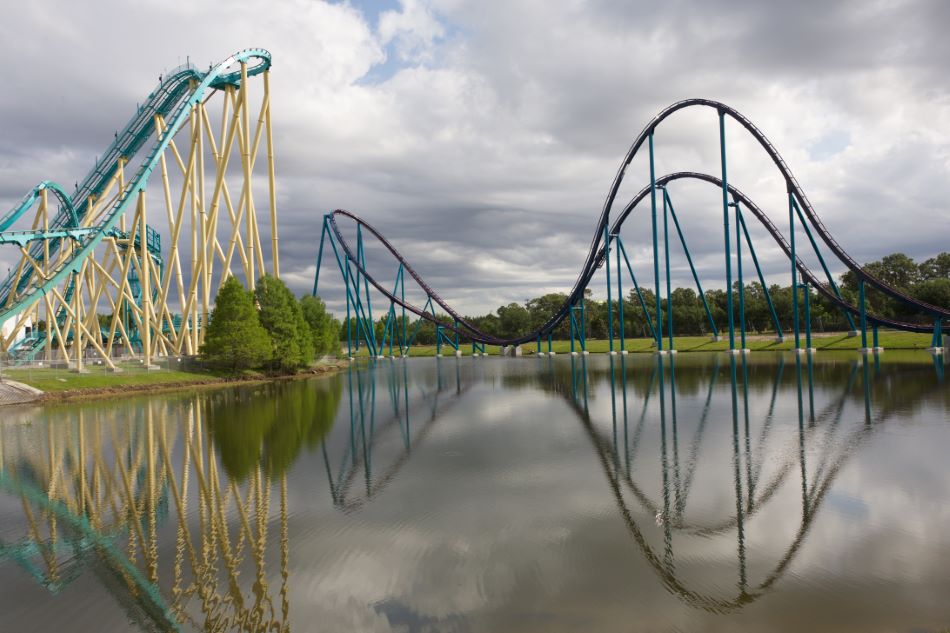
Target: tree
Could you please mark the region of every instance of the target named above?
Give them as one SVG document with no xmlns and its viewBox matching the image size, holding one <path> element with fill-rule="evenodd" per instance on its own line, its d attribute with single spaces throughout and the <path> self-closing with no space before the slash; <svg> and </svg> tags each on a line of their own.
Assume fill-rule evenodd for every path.
<svg viewBox="0 0 950 633">
<path fill-rule="evenodd" d="M 314 355 L 318 357 L 329 354 L 335 354 L 340 350 L 339 337 L 340 323 L 328 313 L 322 300 L 318 297 L 307 295 L 300 300 L 300 305 L 303 316 L 309 327 L 313 345 Z"/>
<path fill-rule="evenodd" d="M 938 278 L 925 281 L 920 283 L 915 286 L 912 293 L 915 298 L 923 302 L 943 308 L 950 308 L 950 279 L 943 279 Z"/>
<path fill-rule="evenodd" d="M 950 279 L 950 252 L 942 252 L 935 257 L 927 260 L 920 265 L 920 275 L 923 280 L 940 279 Z"/>
<path fill-rule="evenodd" d="M 527 309 L 523 306 L 517 303 L 511 303 L 506 306 L 499 307 L 497 311 L 499 319 L 499 328 L 501 336 L 505 338 L 513 338 L 527 333 L 530 329 L 530 324 L 531 318 Z"/>
<path fill-rule="evenodd" d="M 211 366 L 228 370 L 232 373 L 262 365 L 271 355 L 271 340 L 266 330 L 262 327 L 250 293 L 232 276 L 223 285 L 219 291 L 205 334 L 205 340 L 200 352 L 202 359 Z"/>
<path fill-rule="evenodd" d="M 261 324 L 270 336 L 271 341 L 270 368 L 281 371 L 289 371 L 308 365 L 313 357 L 314 346 L 311 336 L 309 326 L 304 318 L 300 303 L 282 281 L 270 275 L 264 275 L 258 280 L 254 295 L 259 311 Z"/>
</svg>

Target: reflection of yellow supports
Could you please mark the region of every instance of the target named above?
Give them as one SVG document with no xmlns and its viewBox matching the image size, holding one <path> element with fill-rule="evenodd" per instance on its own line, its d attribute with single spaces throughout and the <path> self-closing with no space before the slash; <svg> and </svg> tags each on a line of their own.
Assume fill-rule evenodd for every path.
<svg viewBox="0 0 950 633">
<path fill-rule="evenodd" d="M 212 433 L 203 416 L 207 406 L 206 396 L 197 395 L 170 402 L 142 404 L 128 402 L 112 412 L 78 410 L 69 415 L 75 424 L 10 425 L 0 429 L 0 468 L 10 464 L 3 476 L 13 478 L 23 465 L 28 465 L 33 481 L 51 500 L 60 503 L 113 543 L 118 554 L 136 568 L 148 585 L 143 585 L 128 568 L 117 566 L 115 557 L 94 546 L 78 558 L 62 555 L 81 545 L 72 531 L 63 529 L 55 514 L 22 497 L 25 538 L 36 545 L 38 566 L 50 588 L 77 576 L 72 566 L 92 563 L 104 567 L 119 584 L 109 586 L 123 604 L 153 604 L 151 595 L 160 595 L 170 614 L 185 628 L 198 630 L 285 631 L 289 629 L 289 549 L 287 480 L 284 474 L 273 480 L 260 464 L 241 482 L 226 477 L 212 442 Z M 159 536 L 168 532 L 161 521 L 172 521 L 174 551 L 159 548 Z M 279 547 L 268 547 L 269 526 L 279 520 Z M 280 576 L 280 586 L 269 587 L 268 579 Z M 196 494 L 197 509 L 189 497 Z M 164 498 L 170 509 L 162 511 Z"/>
</svg>

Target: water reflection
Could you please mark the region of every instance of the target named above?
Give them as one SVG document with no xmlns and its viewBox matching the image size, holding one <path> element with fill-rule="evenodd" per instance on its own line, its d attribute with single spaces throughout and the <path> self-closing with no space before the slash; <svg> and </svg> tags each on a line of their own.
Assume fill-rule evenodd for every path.
<svg viewBox="0 0 950 633">
<path fill-rule="evenodd" d="M 570 601 L 572 576 L 585 579 L 577 612 L 592 613 L 617 579 L 635 578 L 643 595 L 670 601 L 656 610 L 686 609 L 697 627 L 664 624 L 653 628 L 704 628 L 702 617 L 746 614 L 794 583 L 816 546 L 814 535 L 842 472 L 877 437 L 912 420 L 916 410 L 950 412 L 944 359 L 854 356 L 711 356 L 569 357 L 512 360 L 463 358 L 398 360 L 355 366 L 331 378 L 166 397 L 23 411 L 5 416 L 0 434 L 0 577 L 6 585 L 16 570 L 62 601 L 85 599 L 93 579 L 132 624 L 142 630 L 277 631 L 313 629 L 317 613 L 366 610 L 395 630 L 523 630 L 520 615 L 502 625 L 491 597 L 488 570 L 497 570 L 516 606 L 544 602 L 548 595 L 520 594 L 538 576 L 535 592 L 565 586 L 550 602 Z M 476 597 L 463 604 L 487 604 L 481 621 L 456 603 L 459 583 L 435 581 L 419 607 L 417 578 L 455 578 L 451 562 L 461 557 L 475 577 Z M 356 578 L 340 593 L 321 602 L 328 583 L 351 572 Z M 361 602 L 352 595 L 376 580 L 384 588 Z M 544 574 L 541 564 L 561 556 L 561 573 Z M 350 571 L 368 559 L 384 560 L 365 575 Z M 600 570 L 589 559 L 606 547 L 611 557 Z M 327 624 L 327 630 L 373 630 L 370 625 Z M 631 591 L 609 606 L 630 613 Z M 76 630 L 112 630 L 123 623 L 95 626 L 75 625 Z M 538 535 L 538 522 L 557 534 L 548 541 Z M 523 526 L 515 548 L 499 547 Z M 529 571 L 514 564 L 523 549 Z M 485 540 L 473 548 L 471 530 Z M 538 617 L 554 618 L 555 605 Z M 848 524 L 856 534 L 867 526 Z"/>
<path fill-rule="evenodd" d="M 471 373 L 467 372 L 463 383 L 461 361 L 436 358 L 434 384 L 421 380 L 411 384 L 407 362 L 395 363 L 362 371 L 351 368 L 347 371 L 346 380 L 349 401 L 348 416 L 348 432 L 343 443 L 331 448 L 325 441 L 321 448 L 329 488 L 335 506 L 347 512 L 355 511 L 380 494 L 397 476 L 412 455 L 413 449 L 424 441 L 441 415 L 472 386 Z M 363 483 L 362 496 L 353 489 L 361 474 Z M 384 393 L 377 398 L 377 382 L 385 382 Z M 387 442 L 392 435 L 398 435 L 398 442 Z M 383 452 L 382 458 L 373 455 Z M 338 454 L 333 459 L 330 452 Z"/>
<path fill-rule="evenodd" d="M 332 424 L 341 393 L 341 382 L 333 379 L 308 390 L 289 385 L 246 388 L 158 401 L 129 401 L 110 410 L 79 408 L 59 411 L 57 422 L 34 427 L 25 411 L 19 420 L 4 420 L 0 490 L 21 500 L 20 516 L 4 513 L 0 561 L 14 563 L 53 594 L 59 594 L 86 572 L 93 574 L 135 625 L 144 630 L 288 631 L 288 497 L 286 469 L 304 446 L 317 446 Z"/>
<path fill-rule="evenodd" d="M 734 496 L 734 514 L 710 521 L 708 512 L 699 512 L 705 520 L 690 520 L 687 505 L 706 428 L 722 357 L 716 357 L 709 372 L 708 393 L 696 423 L 689 455 L 681 470 L 680 460 L 680 423 L 678 419 L 676 356 L 657 356 L 649 376 L 639 418 L 631 437 L 628 416 L 628 372 L 626 358 L 610 358 L 607 371 L 610 383 L 611 425 L 609 434 L 590 413 L 589 390 L 591 379 L 586 358 L 571 359 L 571 388 L 568 400 L 591 439 L 623 521 L 642 553 L 668 590 L 689 604 L 718 614 L 737 610 L 765 595 L 787 571 L 801 548 L 840 469 L 874 432 L 900 408 L 885 406 L 875 410 L 872 406 L 872 384 L 868 356 L 850 364 L 843 389 L 816 414 L 813 358 L 794 357 L 797 408 L 797 452 L 769 446 L 774 427 L 776 397 L 783 380 L 786 358 L 779 357 L 767 407 L 759 424 L 752 425 L 750 362 L 746 356 L 727 356 L 731 413 L 731 462 Z M 759 580 L 749 583 L 745 525 L 795 473 L 801 486 L 800 514 L 786 550 L 777 552 L 773 562 L 757 561 Z M 734 533 L 736 590 L 732 596 L 716 595 L 690 587 L 677 573 L 674 546 L 681 535 L 686 543 L 690 538 L 719 536 Z M 661 502 L 654 501 L 637 482 L 639 477 L 634 466 L 654 385 L 658 401 Z M 944 398 L 942 359 L 936 360 L 937 380 L 902 384 L 907 401 L 919 403 L 934 395 Z M 864 423 L 843 420 L 846 404 L 854 395 L 854 385 L 859 368 L 863 370 Z M 630 501 L 640 505 L 662 530 L 662 550 L 649 536 Z M 753 446 L 753 426 L 759 429 Z M 876 359 L 876 373 L 880 375 L 880 360 Z"/>
</svg>

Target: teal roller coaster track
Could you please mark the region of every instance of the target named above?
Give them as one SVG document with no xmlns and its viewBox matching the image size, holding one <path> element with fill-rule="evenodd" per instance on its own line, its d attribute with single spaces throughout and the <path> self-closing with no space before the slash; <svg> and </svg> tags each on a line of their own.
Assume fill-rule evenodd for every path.
<svg viewBox="0 0 950 633">
<path fill-rule="evenodd" d="M 397 344 L 404 355 L 415 340 L 405 326 L 407 312 L 436 325 L 439 348 L 443 342 L 458 350 L 461 336 L 471 341 L 473 353 L 484 352 L 484 345 L 513 345 L 536 342 L 538 354 L 546 337 L 550 351 L 552 331 L 566 320 L 570 325 L 572 352 L 576 341 L 585 350 L 584 295 L 598 269 L 606 267 L 610 352 L 624 351 L 623 302 L 610 300 L 614 291 L 622 298 L 623 263 L 634 285 L 659 352 L 664 354 L 664 326 L 661 305 L 661 258 L 666 258 L 667 290 L 670 294 L 668 218 L 673 221 L 714 334 L 718 335 L 667 187 L 676 180 L 692 179 L 712 184 L 722 191 L 726 287 L 733 288 L 733 253 L 738 254 L 736 274 L 742 287 L 742 242 L 746 243 L 765 293 L 773 322 L 780 337 L 782 330 L 742 212 L 746 208 L 766 229 L 789 261 L 793 302 L 791 330 L 794 334 L 795 348 L 803 351 L 801 333 L 810 343 L 809 286 L 813 288 L 841 310 L 855 335 L 860 331 L 863 351 L 875 350 L 878 326 L 906 331 L 932 333 L 932 350 L 942 352 L 942 337 L 950 328 L 950 309 L 925 303 L 882 281 L 861 266 L 832 237 L 779 152 L 750 120 L 724 103 L 703 99 L 689 99 L 672 104 L 655 116 L 639 134 L 626 155 L 608 193 L 581 271 L 564 304 L 541 327 L 511 338 L 501 338 L 482 331 L 449 305 L 419 274 L 381 232 L 350 211 L 338 210 L 324 216 L 313 294 L 317 294 L 325 245 L 328 241 L 345 287 L 349 349 L 355 338 L 375 356 L 382 356 L 386 345 Z M 689 107 L 710 107 L 718 113 L 721 166 L 721 176 L 681 171 L 658 178 L 654 165 L 654 133 L 671 114 Z M 766 152 L 786 185 L 788 219 L 787 238 L 772 217 L 728 181 L 726 131 L 727 117 L 740 124 Z M 621 236 L 621 229 L 638 205 L 649 197 L 657 323 L 652 323 Z M 651 179 L 621 210 L 615 212 L 615 202 L 629 165 L 646 145 Z M 392 290 L 367 268 L 363 235 L 368 231 L 394 258 L 397 266 Z M 867 312 L 866 287 L 879 291 L 922 315 L 918 322 L 901 321 Z M 745 347 L 747 329 L 744 311 L 744 291 L 739 291 L 737 325 L 732 293 L 727 293 L 729 350 L 738 352 Z M 856 304 L 845 300 L 835 282 L 819 241 L 844 268 L 858 277 L 859 299 Z M 805 265 L 794 238 L 800 226 L 822 268 L 824 280 Z M 372 319 L 372 286 L 388 306 L 383 338 L 378 341 Z M 422 306 L 407 302 L 405 287 L 407 275 L 426 296 Z M 342 217 L 356 224 L 356 248 L 345 239 L 337 221 Z M 673 347 L 672 318 L 667 319 L 668 345 Z M 611 276 L 611 252 L 615 255 L 616 279 Z M 443 322 L 436 314 L 436 306 L 451 318 Z M 875 348 L 868 346 L 868 328 L 874 333 Z M 402 332 L 397 326 L 397 307 L 402 312 Z M 805 287 L 804 306 L 800 306 L 800 288 Z M 735 225 L 735 242 L 733 246 L 730 223 Z M 663 221 L 661 246 L 659 219 Z M 355 332 L 350 320 L 351 313 L 355 320 Z"/>
</svg>

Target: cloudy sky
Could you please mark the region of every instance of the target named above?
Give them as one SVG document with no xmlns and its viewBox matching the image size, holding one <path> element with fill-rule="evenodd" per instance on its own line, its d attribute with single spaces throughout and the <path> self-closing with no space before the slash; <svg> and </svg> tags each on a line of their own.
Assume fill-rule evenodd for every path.
<svg viewBox="0 0 950 633">
<path fill-rule="evenodd" d="M 861 262 L 899 250 L 921 259 L 945 249 L 950 231 L 950 43 L 943 32 L 950 21 L 950 4 L 937 0 L 779 3 L 671 0 L 667 3 L 420 0 L 225 2 L 122 2 L 102 0 L 89 9 L 84 3 L 44 1 L 17 4 L 0 23 L 0 41 L 6 52 L 0 101 L 0 207 L 8 208 L 42 178 L 71 184 L 82 177 L 163 72 L 189 59 L 201 67 L 248 46 L 265 47 L 273 53 L 272 83 L 284 275 L 298 293 L 310 287 L 321 214 L 339 206 L 355 211 L 380 228 L 444 297 L 469 314 L 570 286 L 582 262 L 606 193 L 630 142 L 657 111 L 679 99 L 698 96 L 722 100 L 750 117 L 779 149 L 837 240 Z M 657 131 L 657 173 L 696 170 L 719 174 L 716 115 L 709 109 L 678 113 Z M 723 283 L 721 196 L 707 186 L 679 185 L 670 191 L 707 287 Z M 783 227 L 788 224 L 781 179 L 737 125 L 728 126 L 730 180 L 757 200 Z M 649 219 L 641 212 L 622 232 L 640 277 L 649 278 Z M 771 280 L 787 282 L 787 266 L 760 232 L 753 234 Z M 648 182 L 646 163 L 638 157 L 628 171 L 623 191 L 627 196 Z M 685 259 L 674 249 L 672 266 L 675 279 L 687 283 Z"/>
</svg>

